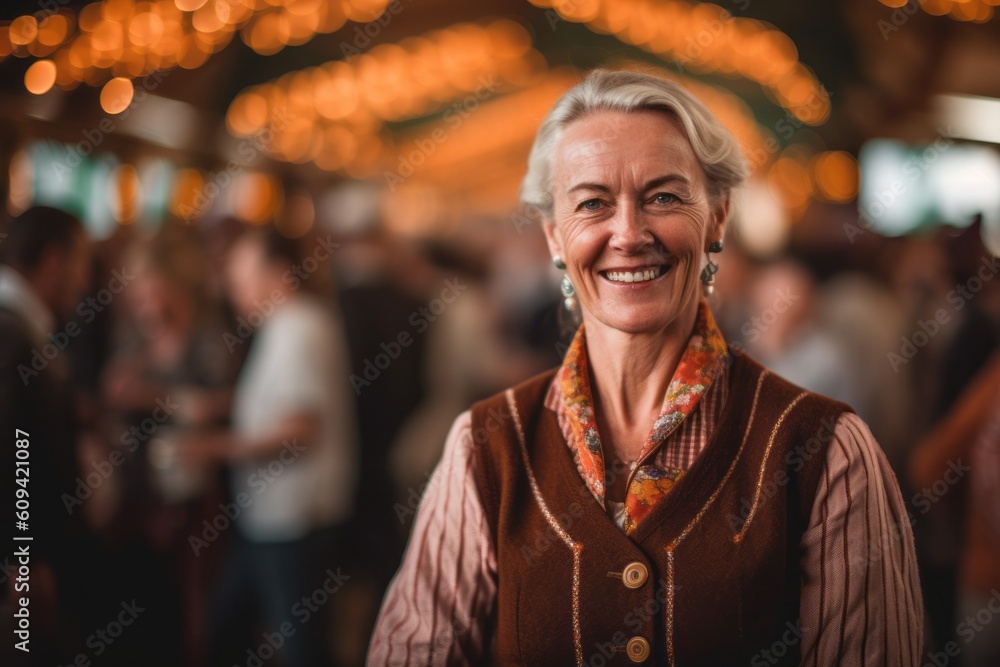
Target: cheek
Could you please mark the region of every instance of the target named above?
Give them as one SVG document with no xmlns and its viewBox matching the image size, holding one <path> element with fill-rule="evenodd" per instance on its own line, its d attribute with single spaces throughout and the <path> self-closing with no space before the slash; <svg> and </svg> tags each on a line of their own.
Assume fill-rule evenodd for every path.
<svg viewBox="0 0 1000 667">
<path fill-rule="evenodd" d="M 698 256 L 702 254 L 706 232 L 706 219 L 697 213 L 675 215 L 661 227 L 657 235 L 670 252 L 678 256 Z"/>
<path fill-rule="evenodd" d="M 565 256 L 567 263 L 584 264 L 594 262 L 607 245 L 610 235 L 603 225 L 568 222 L 562 225 L 560 229 L 560 235 Z"/>
</svg>

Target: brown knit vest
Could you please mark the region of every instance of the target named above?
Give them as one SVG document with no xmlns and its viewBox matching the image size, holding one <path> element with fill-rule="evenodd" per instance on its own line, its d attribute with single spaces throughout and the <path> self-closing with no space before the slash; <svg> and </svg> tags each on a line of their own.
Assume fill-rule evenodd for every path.
<svg viewBox="0 0 1000 667">
<path fill-rule="evenodd" d="M 496 664 L 555 665 L 709 665 L 774 664 L 759 652 L 777 647 L 783 664 L 799 664 L 800 537 L 807 526 L 837 417 L 850 407 L 801 389 L 767 371 L 745 354 L 733 353 L 728 398 L 711 440 L 669 496 L 648 514 L 630 537 L 623 533 L 596 502 L 580 476 L 553 411 L 543 405 L 553 370 L 472 406 L 476 482 L 494 541 L 498 562 L 498 594 L 493 625 L 492 653 Z"/>
</svg>

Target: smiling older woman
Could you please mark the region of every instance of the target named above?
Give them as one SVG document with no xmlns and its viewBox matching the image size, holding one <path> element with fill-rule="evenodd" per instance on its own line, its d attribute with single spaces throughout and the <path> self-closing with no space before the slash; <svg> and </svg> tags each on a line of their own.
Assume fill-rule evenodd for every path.
<svg viewBox="0 0 1000 667">
<path fill-rule="evenodd" d="M 922 644 L 922 604 L 910 526 L 894 475 L 865 424 L 847 406 L 792 385 L 725 344 L 701 291 L 710 290 L 728 219 L 732 192 L 748 171 L 737 143 L 704 106 L 680 85 L 645 74 L 597 70 L 561 98 L 539 129 L 521 194 L 540 210 L 555 266 L 565 268 L 564 295 L 579 304 L 583 320 L 561 366 L 475 405 L 456 420 L 421 506 L 402 567 L 387 592 L 371 644 L 368 664 L 466 664 L 597 665 L 643 663 L 678 665 L 917 665 Z"/>
</svg>

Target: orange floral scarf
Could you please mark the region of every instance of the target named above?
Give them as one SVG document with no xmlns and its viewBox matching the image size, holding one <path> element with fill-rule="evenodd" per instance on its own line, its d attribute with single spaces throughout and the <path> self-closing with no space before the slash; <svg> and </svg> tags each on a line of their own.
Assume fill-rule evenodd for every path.
<svg viewBox="0 0 1000 667">
<path fill-rule="evenodd" d="M 694 409 L 715 378 L 726 369 L 728 352 L 725 342 L 705 301 L 701 299 L 693 330 L 666 392 L 660 413 L 644 443 L 639 457 L 629 477 L 625 501 L 625 530 L 630 534 L 658 502 L 667 496 L 686 471 L 673 468 L 664 468 L 653 463 L 653 455 Z M 606 468 L 594 408 L 584 331 L 581 325 L 568 349 L 561 368 L 560 382 L 568 420 L 572 428 L 585 483 L 600 504 L 605 507 Z"/>
</svg>

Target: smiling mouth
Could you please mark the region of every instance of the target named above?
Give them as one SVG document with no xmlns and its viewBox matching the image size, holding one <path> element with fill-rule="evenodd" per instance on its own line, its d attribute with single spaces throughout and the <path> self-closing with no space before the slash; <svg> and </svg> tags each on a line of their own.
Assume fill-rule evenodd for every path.
<svg viewBox="0 0 1000 667">
<path fill-rule="evenodd" d="M 669 271 L 671 265 L 658 265 L 654 266 L 641 267 L 635 270 L 619 271 L 601 271 L 600 274 L 606 279 L 611 282 L 620 283 L 641 283 L 654 280 L 662 276 Z"/>
</svg>

